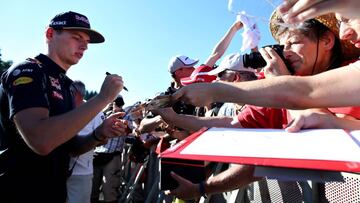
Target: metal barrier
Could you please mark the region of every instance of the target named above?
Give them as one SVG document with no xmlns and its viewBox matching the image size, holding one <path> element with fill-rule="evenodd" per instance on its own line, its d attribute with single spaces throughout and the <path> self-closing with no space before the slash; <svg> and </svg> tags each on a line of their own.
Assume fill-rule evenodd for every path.
<svg viewBox="0 0 360 203">
<path fill-rule="evenodd" d="M 342 202 L 347 203 L 351 202 L 358 203 L 360 202 L 360 174 L 346 173 L 341 173 L 345 180 L 345 182 L 328 182 L 319 186 L 320 196 L 320 202 Z"/>
<path fill-rule="evenodd" d="M 340 173 L 344 181 L 342 182 L 332 182 L 318 183 L 310 181 L 303 182 L 287 181 L 281 181 L 273 179 L 264 179 L 251 184 L 244 189 L 235 190 L 230 193 L 224 193 L 221 195 L 225 197 L 227 203 L 301 203 L 326 203 L 331 202 L 354 203 L 360 203 L 360 174 L 348 173 Z M 211 194 L 208 199 L 201 198 L 200 203 L 217 202 L 217 200 L 212 198 Z M 220 171 L 216 169 L 215 174 Z M 245 196 L 243 193 L 245 190 Z"/>
<path fill-rule="evenodd" d="M 135 190 L 139 188 L 139 186 L 144 193 L 144 203 L 160 202 L 164 198 L 160 194 L 159 187 L 158 185 L 159 181 L 158 160 L 157 155 L 154 150 L 150 150 L 150 154 L 145 158 L 145 163 L 135 163 L 129 159 L 129 154 L 131 149 L 131 145 L 128 145 L 126 150 L 122 151 L 126 153 L 122 156 L 125 160 L 121 163 L 126 163 L 122 167 L 123 182 L 121 187 L 119 189 L 121 193 L 118 203 L 127 203 L 134 202 L 135 197 L 134 196 L 137 191 Z M 144 186 L 140 180 L 144 173 L 146 169 L 148 169 L 145 183 Z"/>
<path fill-rule="evenodd" d="M 292 182 L 274 180 L 268 179 L 263 179 L 265 180 L 258 181 L 250 185 L 247 189 L 247 202 L 254 203 L 266 203 L 270 202 L 275 203 L 293 203 L 310 202 L 308 203 L 314 202 L 312 195 L 311 184 L 304 182 Z"/>
<path fill-rule="evenodd" d="M 332 202 L 355 203 L 360 203 L 360 174 L 345 173 L 341 173 L 344 178 L 344 182 L 336 182 L 316 183 L 310 181 L 306 182 L 288 182 L 266 179 L 251 184 L 247 189 L 247 199 L 243 202 L 258 203 L 277 203 L 318 202 L 323 203 Z"/>
<path fill-rule="evenodd" d="M 265 179 L 253 183 L 243 189 L 235 190 L 230 193 L 224 194 L 227 203 L 299 203 L 313 203 L 341 202 L 348 203 L 360 203 L 360 174 L 346 173 L 341 173 L 344 179 L 344 182 L 335 182 L 317 183 L 309 181 L 305 182 L 284 181 L 280 181 L 273 179 Z M 125 189 L 119 202 L 132 202 L 132 196 L 135 188 L 138 183 L 139 176 L 141 176 L 147 166 L 149 170 L 145 187 L 145 198 L 144 202 L 149 203 L 162 201 L 164 196 L 158 188 L 159 174 L 158 167 L 158 159 L 156 153 L 150 153 L 149 158 L 145 163 L 138 165 L 139 169 L 134 173 L 129 175 L 127 180 Z M 200 202 L 216 202 L 216 200 L 211 198 L 206 199 L 201 199 Z M 220 163 L 215 172 L 216 174 L 220 172 L 221 165 Z"/>
</svg>

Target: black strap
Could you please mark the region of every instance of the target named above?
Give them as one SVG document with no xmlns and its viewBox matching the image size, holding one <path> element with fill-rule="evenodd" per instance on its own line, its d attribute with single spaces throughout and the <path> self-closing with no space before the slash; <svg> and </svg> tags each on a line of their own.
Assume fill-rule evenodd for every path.
<svg viewBox="0 0 360 203">
<path fill-rule="evenodd" d="M 79 156 L 77 156 L 74 163 L 70 169 L 68 171 L 67 176 L 68 178 L 72 175 L 74 167 L 76 166 L 77 162 L 77 161 L 79 158 Z"/>
<path fill-rule="evenodd" d="M 200 195 L 206 199 L 207 197 L 206 193 L 205 192 L 205 185 L 204 181 L 201 181 L 199 184 L 199 189 Z"/>
</svg>

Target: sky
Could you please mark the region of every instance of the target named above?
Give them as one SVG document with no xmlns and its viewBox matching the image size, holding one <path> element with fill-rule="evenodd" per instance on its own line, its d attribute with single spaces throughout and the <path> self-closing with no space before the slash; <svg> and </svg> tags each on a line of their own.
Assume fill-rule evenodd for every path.
<svg viewBox="0 0 360 203">
<path fill-rule="evenodd" d="M 80 80 L 84 82 L 88 91 L 99 91 L 106 72 L 120 75 L 129 91 L 122 91 L 126 106 L 153 97 L 158 93 L 165 91 L 171 82 L 171 77 L 168 71 L 168 62 L 172 56 L 180 54 L 199 59 L 201 64 L 207 59 L 213 48 L 236 19 L 236 15 L 228 10 L 228 0 L 105 0 L 101 1 L 79 0 L 75 1 L 65 0 L 60 1 L 48 0 L 0 0 L 0 47 L 3 61 L 12 60 L 16 65 L 29 57 L 34 57 L 40 53 L 46 53 L 45 35 L 45 28 L 56 14 L 68 11 L 74 11 L 85 15 L 89 18 L 92 28 L 104 35 L 106 43 L 98 44 L 89 44 L 88 49 L 79 63 L 71 67 L 67 74 L 72 80 Z M 232 11 L 244 10 L 252 15 L 257 16 L 258 24 L 261 34 L 261 39 L 259 46 L 269 45 L 275 43 L 271 36 L 266 19 L 270 17 L 273 7 L 269 4 L 269 0 L 233 0 Z M 241 29 L 234 38 L 224 56 L 234 52 L 239 52 L 242 42 Z"/>
</svg>

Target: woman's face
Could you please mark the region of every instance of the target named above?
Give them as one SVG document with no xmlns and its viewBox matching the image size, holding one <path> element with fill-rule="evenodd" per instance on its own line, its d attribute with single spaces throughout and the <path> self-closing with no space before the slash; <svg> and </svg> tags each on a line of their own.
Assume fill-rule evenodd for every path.
<svg viewBox="0 0 360 203">
<path fill-rule="evenodd" d="M 288 63 L 294 71 L 296 75 L 306 76 L 307 75 L 312 75 L 314 71 L 313 69 L 315 64 L 318 50 L 316 41 L 311 40 L 307 37 L 297 31 L 289 31 L 287 34 L 283 34 L 280 39 L 280 44 L 284 46 L 283 54 Z"/>
</svg>

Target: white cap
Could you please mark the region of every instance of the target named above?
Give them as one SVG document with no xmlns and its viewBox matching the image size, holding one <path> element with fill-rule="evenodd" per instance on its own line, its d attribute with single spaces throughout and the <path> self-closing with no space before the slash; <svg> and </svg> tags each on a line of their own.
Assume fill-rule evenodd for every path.
<svg viewBox="0 0 360 203">
<path fill-rule="evenodd" d="M 243 64 L 243 56 L 239 53 L 235 53 L 225 56 L 224 58 L 221 62 L 219 66 L 215 69 L 207 73 L 210 75 L 216 75 L 221 72 L 227 70 L 240 71 L 255 72 L 255 70 L 251 68 L 245 68 Z"/>
<path fill-rule="evenodd" d="M 192 59 L 186 56 L 182 55 L 178 55 L 176 56 L 175 56 L 170 59 L 168 67 L 169 67 L 169 72 L 172 73 L 173 73 L 179 69 L 185 67 L 193 67 L 197 64 L 199 60 L 197 59 Z"/>
</svg>

